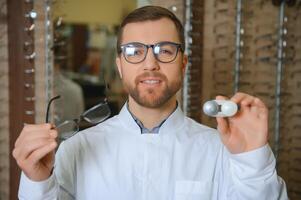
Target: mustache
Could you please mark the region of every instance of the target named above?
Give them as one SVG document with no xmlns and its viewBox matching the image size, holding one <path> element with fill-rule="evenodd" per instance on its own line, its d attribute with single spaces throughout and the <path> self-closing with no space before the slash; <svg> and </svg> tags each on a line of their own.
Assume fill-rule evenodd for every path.
<svg viewBox="0 0 301 200">
<path fill-rule="evenodd" d="M 142 80 L 149 77 L 158 78 L 164 81 L 167 81 L 167 77 L 164 75 L 158 72 L 145 72 L 139 75 L 135 78 L 135 84 L 137 84 Z"/>
</svg>

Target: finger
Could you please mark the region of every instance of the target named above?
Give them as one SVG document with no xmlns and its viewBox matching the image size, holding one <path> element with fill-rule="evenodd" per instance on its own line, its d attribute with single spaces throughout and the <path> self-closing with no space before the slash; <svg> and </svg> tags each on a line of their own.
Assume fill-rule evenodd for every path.
<svg viewBox="0 0 301 200">
<path fill-rule="evenodd" d="M 245 106 L 249 107 L 253 105 L 254 103 L 255 97 L 248 95 L 246 96 L 241 100 L 240 104 L 241 106 Z"/>
<path fill-rule="evenodd" d="M 218 95 L 217 97 L 216 95 L 216 100 L 225 100 L 230 99 L 228 97 L 220 95 Z"/>
<path fill-rule="evenodd" d="M 23 148 L 29 146 L 31 146 L 33 144 L 40 143 L 44 141 L 55 141 L 56 137 L 50 135 L 50 133 L 48 134 L 44 134 L 38 133 L 40 134 L 36 134 L 33 136 L 31 135 L 25 138 L 24 139 L 24 140 L 20 142 L 20 144 L 19 148 Z M 56 131 L 51 131 L 51 134 L 55 134 L 57 135 Z"/>
<path fill-rule="evenodd" d="M 31 163 L 36 163 L 38 162 L 44 157 L 48 154 L 55 150 L 56 146 L 57 148 L 57 144 L 56 142 L 52 142 L 40 148 L 35 151 L 28 157 L 28 161 Z"/>
<path fill-rule="evenodd" d="M 26 142 L 30 140 L 32 140 L 36 138 L 56 138 L 58 134 L 56 130 L 54 129 L 45 129 L 47 130 L 41 129 L 37 129 L 39 130 L 34 129 L 33 131 L 27 132 L 24 133 L 20 135 L 17 139 L 15 143 L 15 147 L 20 146 Z"/>
<path fill-rule="evenodd" d="M 20 148 L 19 149 L 19 159 L 25 160 L 31 153 L 38 149 L 48 145 L 56 140 L 52 139 L 39 138 L 35 140 L 29 145 L 23 146 Z"/>
<path fill-rule="evenodd" d="M 32 133 L 27 135 L 27 136 L 22 138 L 18 138 L 18 139 L 15 144 L 15 149 L 19 149 L 18 150 L 25 148 L 23 147 L 27 147 L 33 144 L 34 144 L 35 140 L 39 139 L 42 140 L 42 139 L 46 140 L 50 139 L 50 136 L 47 134 L 42 134 L 39 132 L 32 132 Z M 19 151 L 22 152 L 22 151 L 23 150 Z"/>
<path fill-rule="evenodd" d="M 243 100 L 247 99 L 251 97 L 250 95 L 243 93 L 239 92 L 235 94 L 231 99 L 231 101 L 232 101 L 238 104 L 241 104 Z"/>
<path fill-rule="evenodd" d="M 254 103 L 254 104 L 258 109 L 258 116 L 263 119 L 267 119 L 268 117 L 268 109 L 264 103 L 258 98 L 255 98 Z"/>
<path fill-rule="evenodd" d="M 23 142 L 26 141 L 31 140 L 39 138 L 56 138 L 57 136 L 57 131 L 55 130 L 48 130 L 46 131 L 34 131 L 29 133 L 25 135 L 25 138 L 24 136 L 22 140 Z"/>
<path fill-rule="evenodd" d="M 254 101 L 254 97 L 244 93 L 237 93 L 231 98 L 231 102 L 232 101 L 239 105 L 239 113 L 245 112 L 249 112 L 251 108 L 252 102 Z M 238 115 L 235 116 L 238 117 Z"/>
<path fill-rule="evenodd" d="M 262 108 L 267 109 L 267 108 L 263 101 L 258 98 L 255 98 L 254 101 L 254 105 L 259 106 L 257 107 Z"/>
<path fill-rule="evenodd" d="M 241 103 L 240 101 L 240 106 L 244 109 L 250 108 L 250 111 L 254 113 L 258 113 L 259 111 L 264 112 L 265 112 L 266 106 L 264 104 L 259 98 L 249 95 L 245 94 L 247 95 L 245 95 L 240 99 Z"/>
<path fill-rule="evenodd" d="M 258 114 L 259 112 L 259 108 L 256 106 L 251 106 L 250 109 L 251 113 Z"/>
<path fill-rule="evenodd" d="M 50 137 L 54 139 L 58 137 L 58 131 L 55 129 L 53 129 L 48 132 L 50 136 Z"/>
<path fill-rule="evenodd" d="M 20 139 L 21 140 L 22 140 L 24 136 L 31 132 L 36 131 L 41 131 L 39 132 L 49 130 L 53 127 L 53 125 L 48 123 L 49 124 L 25 124 L 21 132 L 19 137 L 17 138 L 16 143 L 18 143 Z"/>
<path fill-rule="evenodd" d="M 24 125 L 24 128 L 23 129 L 25 132 L 37 130 L 45 130 L 45 129 L 47 130 L 52 129 L 54 125 L 53 125 L 49 123 L 46 123 L 42 124 L 28 124 Z"/>
<path fill-rule="evenodd" d="M 21 149 L 21 152 L 23 151 L 24 152 L 19 154 L 22 154 L 27 153 L 22 150 L 22 149 L 30 147 L 31 145 L 35 145 L 37 143 L 35 142 L 47 141 L 51 141 L 55 140 L 55 138 L 51 138 L 48 134 L 35 133 L 34 135 L 29 135 L 22 140 L 21 140 L 16 144 L 15 145 L 15 149 Z"/>
<path fill-rule="evenodd" d="M 217 128 L 220 133 L 222 137 L 225 137 L 229 134 L 227 134 L 229 129 L 229 125 L 227 120 L 224 118 L 220 117 L 216 117 L 217 123 L 217 125 L 218 123 Z"/>
</svg>

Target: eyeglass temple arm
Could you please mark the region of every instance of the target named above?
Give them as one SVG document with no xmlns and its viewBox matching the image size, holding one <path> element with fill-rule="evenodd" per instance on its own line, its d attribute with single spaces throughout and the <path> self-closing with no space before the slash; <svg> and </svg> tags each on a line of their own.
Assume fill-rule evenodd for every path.
<svg viewBox="0 0 301 200">
<path fill-rule="evenodd" d="M 47 107 L 46 118 L 45 122 L 48 123 L 49 123 L 49 112 L 51 103 L 55 100 L 60 98 L 62 96 L 59 95 L 57 96 L 56 96 L 50 99 L 50 100 Z"/>
</svg>

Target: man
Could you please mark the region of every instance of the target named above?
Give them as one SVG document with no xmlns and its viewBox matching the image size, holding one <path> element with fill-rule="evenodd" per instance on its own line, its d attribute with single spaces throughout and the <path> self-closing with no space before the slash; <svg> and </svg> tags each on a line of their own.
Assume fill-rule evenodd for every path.
<svg viewBox="0 0 301 200">
<path fill-rule="evenodd" d="M 268 111 L 264 104 L 257 98 L 241 93 L 236 94 L 230 99 L 240 105 L 240 110 L 237 115 L 228 119 L 217 118 L 219 133 L 215 130 L 202 125 L 184 116 L 176 100 L 176 93 L 181 86 L 188 57 L 183 54 L 184 48 L 183 28 L 177 18 L 169 11 L 161 7 L 146 6 L 138 9 L 129 14 L 122 23 L 118 41 L 118 54 L 116 61 L 120 76 L 129 95 L 128 101 L 118 115 L 96 126 L 79 133 L 62 144 L 57 152 L 55 164 L 53 168 L 53 156 L 56 143 L 57 132 L 50 124 L 34 125 L 26 125 L 17 140 L 13 154 L 23 172 L 19 193 L 20 199 L 98 199 L 113 200 L 117 199 L 136 200 L 179 200 L 228 199 L 232 200 L 253 199 L 259 200 L 287 199 L 285 184 L 275 171 L 275 159 L 267 143 L 268 129 Z M 220 95 L 217 99 L 226 99 Z"/>
</svg>

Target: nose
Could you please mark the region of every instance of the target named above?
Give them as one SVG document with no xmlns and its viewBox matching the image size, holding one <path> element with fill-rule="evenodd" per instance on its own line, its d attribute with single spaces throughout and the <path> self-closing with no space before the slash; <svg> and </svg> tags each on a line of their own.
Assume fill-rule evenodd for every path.
<svg viewBox="0 0 301 200">
<path fill-rule="evenodd" d="M 160 68 L 159 64 L 153 52 L 153 48 L 149 48 L 145 59 L 143 65 L 144 63 L 144 70 L 155 71 L 155 70 L 159 70 Z"/>
</svg>

